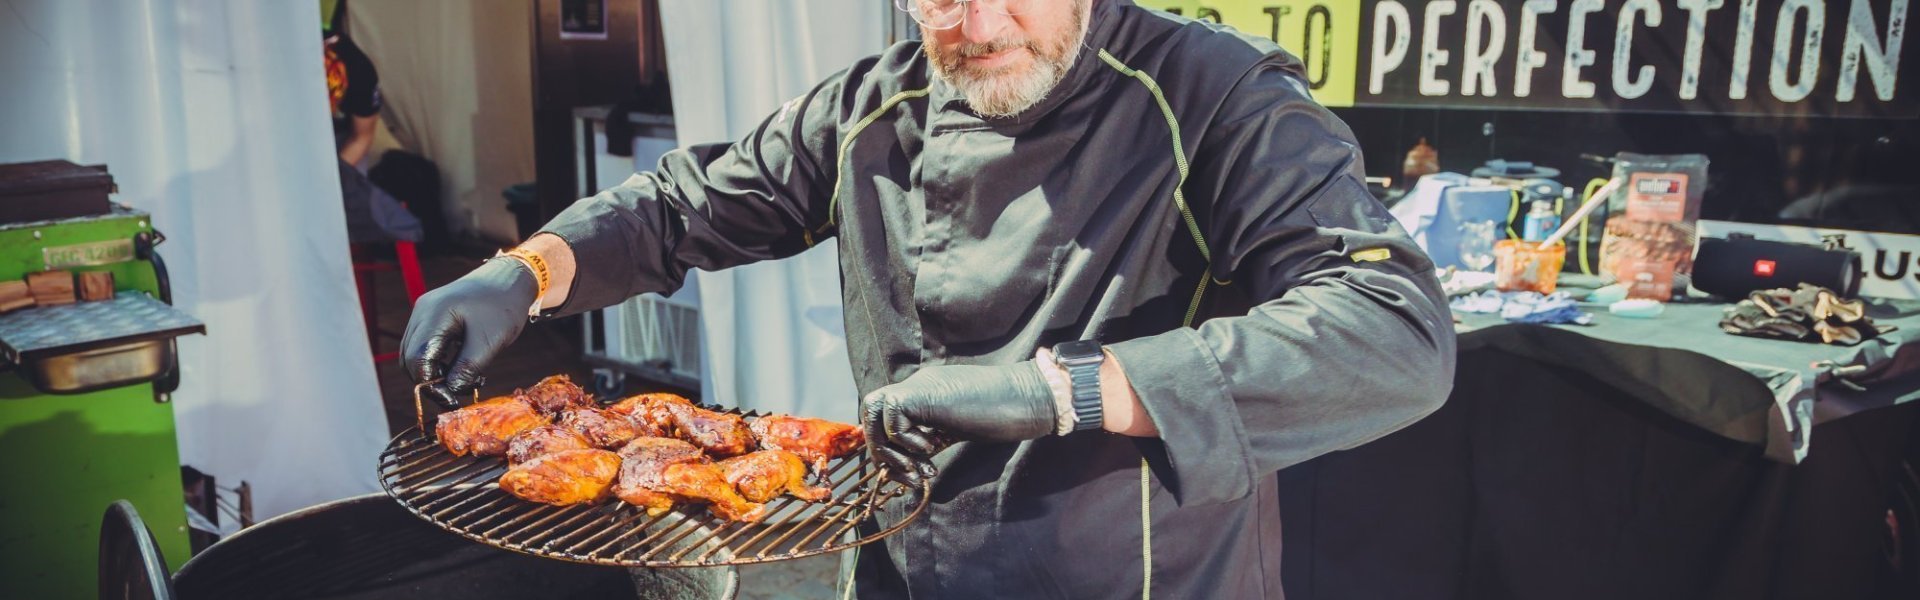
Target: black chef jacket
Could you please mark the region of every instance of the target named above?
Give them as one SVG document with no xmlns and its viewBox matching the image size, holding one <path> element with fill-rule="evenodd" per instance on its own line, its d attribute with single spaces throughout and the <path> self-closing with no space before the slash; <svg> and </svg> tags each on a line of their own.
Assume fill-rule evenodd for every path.
<svg viewBox="0 0 1920 600">
<path fill-rule="evenodd" d="M 1434 411 L 1450 391 L 1454 346 L 1451 321 L 1430 262 L 1364 187 L 1360 152 L 1344 124 L 1310 98 L 1299 61 L 1268 41 L 1115 0 L 1096 0 L 1085 45 L 1063 81 L 1044 101 L 1014 119 L 982 119 L 932 74 L 917 42 L 903 42 L 844 71 L 777 111 L 743 141 L 671 152 L 657 168 L 571 206 L 544 229 L 571 244 L 579 273 L 561 314 L 606 306 L 638 293 L 676 290 L 691 267 L 710 270 L 796 254 L 815 242 L 838 245 L 851 367 L 863 395 L 933 364 L 1007 364 L 1030 359 L 1039 347 L 1082 338 L 1101 340 L 1119 361 L 1161 435 L 1142 440 L 1094 431 L 1010 444 L 962 443 L 935 458 L 939 472 L 926 513 L 895 536 L 863 549 L 856 577 L 861 598 L 1138 598 L 1149 576 L 1153 596 L 1184 599 L 1281 597 L 1275 470 L 1379 437 Z"/>
</svg>

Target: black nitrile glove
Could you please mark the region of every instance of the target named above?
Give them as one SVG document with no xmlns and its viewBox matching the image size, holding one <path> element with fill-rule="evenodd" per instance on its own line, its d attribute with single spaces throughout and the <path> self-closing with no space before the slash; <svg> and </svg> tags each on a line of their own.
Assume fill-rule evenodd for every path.
<svg viewBox="0 0 1920 600">
<path fill-rule="evenodd" d="M 495 258 L 487 261 L 473 271 L 457 280 L 421 296 L 416 303 L 401 342 L 402 364 L 416 383 L 442 380 L 428 387 L 428 396 L 445 408 L 458 407 L 461 399 L 484 382 L 482 371 L 495 356 L 516 338 L 529 321 L 528 311 L 539 293 L 537 279 L 526 266 L 512 258 Z"/>
<path fill-rule="evenodd" d="M 1014 442 L 1040 438 L 1054 432 L 1056 423 L 1055 400 L 1036 364 L 1030 361 L 1005 366 L 940 365 L 924 368 L 900 382 L 869 393 L 862 402 L 862 422 L 871 455 L 897 480 L 915 488 L 934 474 L 929 458 L 941 450 L 947 441 Z"/>
</svg>

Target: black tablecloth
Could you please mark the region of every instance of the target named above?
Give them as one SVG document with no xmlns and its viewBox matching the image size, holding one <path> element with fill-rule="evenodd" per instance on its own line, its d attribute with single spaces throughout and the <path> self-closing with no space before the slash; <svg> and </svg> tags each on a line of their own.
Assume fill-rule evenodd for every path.
<svg viewBox="0 0 1920 600">
<path fill-rule="evenodd" d="M 1771 458 L 1791 463 L 1802 461 L 1810 449 L 1807 431 L 1816 424 L 1865 410 L 1885 407 L 1920 398 L 1920 343 L 1920 302 L 1868 299 L 1868 314 L 1889 332 L 1853 347 L 1733 336 L 1717 327 L 1726 304 L 1702 302 L 1668 304 L 1660 317 L 1648 319 L 1613 316 L 1600 305 L 1582 305 L 1595 317 L 1591 326 L 1509 324 L 1496 315 L 1460 313 L 1461 353 L 1495 348 L 1554 366 L 1587 373 L 1624 394 L 1679 419 L 1734 440 L 1763 445 Z"/>
<path fill-rule="evenodd" d="M 1848 348 L 1734 337 L 1716 329 L 1720 306 L 1675 304 L 1659 319 L 1637 321 L 1600 314 L 1592 327 L 1507 325 L 1492 317 L 1463 315 L 1460 367 L 1449 403 L 1428 419 L 1361 448 L 1322 457 L 1280 473 L 1285 543 L 1283 580 L 1289 599 L 1402 598 L 1485 599 L 1518 598 L 1870 598 L 1892 586 L 1884 552 L 1889 498 L 1907 480 L 1902 458 L 1919 452 L 1913 433 L 1920 420 L 1920 377 L 1905 343 L 1920 332 L 1920 318 L 1896 305 L 1878 302 L 1875 316 L 1899 328 L 1884 341 Z M 1832 364 L 1852 366 L 1858 391 L 1835 380 Z"/>
</svg>

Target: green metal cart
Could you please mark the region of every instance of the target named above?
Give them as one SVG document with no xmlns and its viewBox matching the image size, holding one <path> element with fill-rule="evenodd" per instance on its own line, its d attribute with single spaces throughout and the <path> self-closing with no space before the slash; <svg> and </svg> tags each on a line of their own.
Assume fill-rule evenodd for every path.
<svg viewBox="0 0 1920 600">
<path fill-rule="evenodd" d="M 94 596 L 101 511 L 115 500 L 128 499 L 148 519 L 161 551 L 178 565 L 189 556 L 185 506 L 170 393 L 177 382 L 173 337 L 205 331 L 201 322 L 169 306 L 170 293 L 163 263 L 152 247 L 161 240 L 146 213 L 117 206 L 108 214 L 38 222 L 0 224 L 0 281 L 19 280 L 30 273 L 56 269 L 112 272 L 116 294 L 112 300 L 30 308 L 0 315 L 0 598 L 85 598 Z"/>
</svg>

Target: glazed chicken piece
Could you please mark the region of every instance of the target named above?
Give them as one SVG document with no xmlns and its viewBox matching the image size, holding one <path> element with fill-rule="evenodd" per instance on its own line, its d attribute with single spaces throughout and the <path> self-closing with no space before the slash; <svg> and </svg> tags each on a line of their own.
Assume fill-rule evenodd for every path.
<svg viewBox="0 0 1920 600">
<path fill-rule="evenodd" d="M 685 441 L 670 438 L 644 437 L 633 440 L 619 451 L 620 465 L 618 481 L 613 491 L 621 500 L 646 509 L 649 515 L 659 515 L 680 502 L 708 502 L 716 515 L 735 521 L 758 522 L 764 515 L 764 505 L 748 501 L 728 482 L 722 469 L 705 456 L 699 448 Z"/>
<path fill-rule="evenodd" d="M 756 419 L 749 427 L 763 449 L 788 451 L 811 463 L 816 472 L 824 472 L 831 460 L 850 454 L 862 445 L 865 437 L 858 426 L 820 419 L 780 415 L 771 415 Z"/>
<path fill-rule="evenodd" d="M 618 450 L 622 461 L 621 474 L 613 492 L 622 501 L 647 509 L 648 515 L 659 515 L 681 500 L 673 494 L 656 490 L 660 473 L 667 464 L 696 463 L 708 460 L 697 447 L 681 440 L 661 437 L 641 437 Z"/>
<path fill-rule="evenodd" d="M 686 398 L 673 394 L 658 393 L 635 396 L 625 399 L 608 409 L 629 414 L 671 436 L 691 442 L 715 457 L 726 457 L 744 454 L 754 449 L 753 436 L 742 418 L 736 415 L 699 408 Z"/>
<path fill-rule="evenodd" d="M 688 405 L 675 407 L 673 412 L 674 432 L 677 437 L 690 441 L 715 457 L 728 457 L 744 454 L 755 449 L 753 434 L 741 416 L 708 410 Z"/>
<path fill-rule="evenodd" d="M 626 415 L 638 426 L 650 433 L 643 433 L 643 437 L 669 437 L 673 428 L 673 413 L 681 407 L 693 408 L 692 402 L 685 397 L 669 393 L 651 393 L 628 397 L 608 407 L 608 411 Z"/>
<path fill-rule="evenodd" d="M 533 428 L 510 439 L 507 456 L 511 464 L 517 465 L 542 455 L 569 450 L 593 449 L 593 446 L 586 437 L 569 428 L 554 424 L 549 424 Z"/>
<path fill-rule="evenodd" d="M 560 451 L 535 457 L 524 463 L 511 467 L 499 480 L 500 488 L 512 495 L 531 501 L 562 506 L 597 502 L 607 497 L 614 481 L 620 472 L 621 460 L 615 453 L 597 449 Z"/>
<path fill-rule="evenodd" d="M 617 449 L 632 440 L 642 435 L 640 428 L 625 415 L 588 406 L 570 406 L 562 410 L 556 424 L 584 436 L 593 447 L 612 450 Z"/>
<path fill-rule="evenodd" d="M 566 408 L 574 406 L 592 406 L 593 402 L 585 390 L 571 382 L 567 375 L 554 375 L 541 380 L 531 387 L 514 391 L 514 396 L 519 397 L 546 415 L 555 416 Z"/>
<path fill-rule="evenodd" d="M 719 461 L 718 465 L 724 470 L 727 481 L 735 486 L 742 496 L 753 502 L 765 502 L 784 492 L 806 501 L 820 501 L 831 493 L 827 488 L 806 486 L 807 466 L 798 456 L 790 452 L 779 450 L 763 450 Z"/>
<path fill-rule="evenodd" d="M 449 452 L 457 456 L 472 454 L 479 456 L 496 456 L 506 453 L 511 438 L 525 431 L 549 423 L 550 419 L 519 398 L 510 396 L 502 396 L 439 415 L 436 426 L 436 436 Z"/>
</svg>

